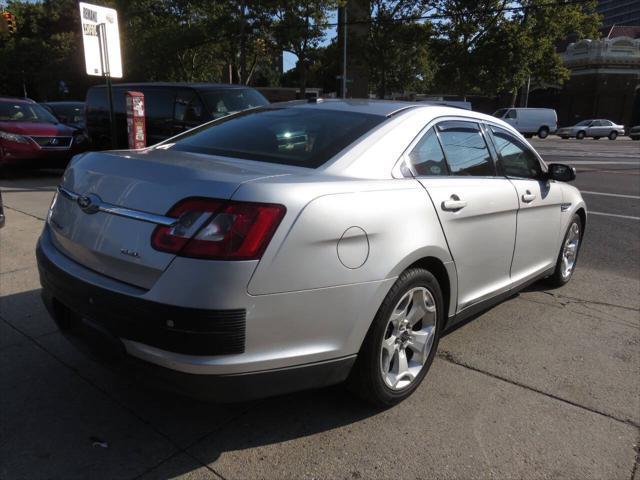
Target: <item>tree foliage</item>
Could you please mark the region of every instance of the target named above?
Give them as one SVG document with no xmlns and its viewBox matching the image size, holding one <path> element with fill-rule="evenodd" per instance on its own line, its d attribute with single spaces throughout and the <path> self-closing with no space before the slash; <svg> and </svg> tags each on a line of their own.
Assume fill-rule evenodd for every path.
<svg viewBox="0 0 640 480">
<path fill-rule="evenodd" d="M 569 76 L 556 50 L 557 42 L 570 35 L 597 38 L 600 19 L 595 13 L 595 0 L 581 2 L 534 0 L 369 0 L 371 22 L 367 24 L 368 34 L 349 39 L 349 53 L 365 60 L 369 70 L 370 90 L 382 98 L 392 93 L 423 92 L 494 95 L 500 92 L 515 92 L 531 77 L 538 82 L 559 83 Z M 341 57 L 336 42 L 328 40 L 328 23 L 333 22 L 336 8 L 348 0 L 95 0 L 101 4 L 118 8 L 126 81 L 184 81 L 229 82 L 256 85 L 294 85 L 304 90 L 308 85 L 335 92 Z M 9 0 L 6 7 L 17 17 L 18 31 L 14 36 L 0 31 L 0 94 L 22 95 L 23 91 L 37 99 L 82 98 L 88 85 L 103 80 L 85 75 L 78 7 L 75 0 Z M 295 71 L 280 75 L 282 51 L 289 51 L 298 57 Z"/>
<path fill-rule="evenodd" d="M 572 34 L 580 38 L 586 37 L 597 38 L 600 19 L 595 13 L 595 0 L 580 3 L 560 1 L 554 4 L 546 0 L 524 0 L 516 2 L 507 0 L 435 0 L 434 5 L 435 11 L 443 18 L 435 23 L 437 37 L 433 45 L 438 57 L 439 69 L 436 80 L 438 85 L 448 85 L 450 91 L 462 95 L 483 93 L 490 95 L 504 91 L 513 92 L 522 86 L 529 76 L 542 82 L 561 83 L 569 76 L 556 49 L 557 43 Z"/>
</svg>

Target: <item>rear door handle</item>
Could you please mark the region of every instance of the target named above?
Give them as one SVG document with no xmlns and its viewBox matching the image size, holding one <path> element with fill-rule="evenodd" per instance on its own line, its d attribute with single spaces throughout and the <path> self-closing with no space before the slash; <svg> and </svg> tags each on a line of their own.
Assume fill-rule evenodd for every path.
<svg viewBox="0 0 640 480">
<path fill-rule="evenodd" d="M 532 202 L 536 197 L 536 195 L 531 193 L 528 189 L 521 197 L 523 202 L 528 203 Z"/>
<path fill-rule="evenodd" d="M 449 211 L 458 211 L 467 206 L 467 202 L 462 200 L 456 195 L 454 194 L 449 199 L 442 202 L 441 206 L 442 210 Z"/>
</svg>

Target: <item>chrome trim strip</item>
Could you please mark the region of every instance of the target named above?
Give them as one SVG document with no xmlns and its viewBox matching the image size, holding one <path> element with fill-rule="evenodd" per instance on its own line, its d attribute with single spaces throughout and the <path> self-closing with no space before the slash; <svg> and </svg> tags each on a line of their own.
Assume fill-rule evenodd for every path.
<svg viewBox="0 0 640 480">
<path fill-rule="evenodd" d="M 174 226 L 178 222 L 178 218 L 174 218 L 126 208 L 100 201 L 100 202 L 94 205 L 95 211 L 132 219 L 149 223 L 170 227 Z M 77 202 L 83 197 L 61 186 L 58 186 L 58 192 L 71 201 Z"/>
</svg>

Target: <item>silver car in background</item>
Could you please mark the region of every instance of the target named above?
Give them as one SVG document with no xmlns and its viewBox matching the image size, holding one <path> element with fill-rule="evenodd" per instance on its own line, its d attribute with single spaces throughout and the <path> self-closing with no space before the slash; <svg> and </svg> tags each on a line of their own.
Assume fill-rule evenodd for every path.
<svg viewBox="0 0 640 480">
<path fill-rule="evenodd" d="M 590 137 L 596 139 L 606 137 L 610 140 L 614 140 L 619 136 L 625 134 L 625 129 L 623 125 L 618 125 L 606 119 L 592 119 L 582 121 L 571 127 L 564 127 L 557 130 L 556 134 L 564 139 L 573 138 L 582 139 L 586 137 Z"/>
<path fill-rule="evenodd" d="M 270 105 L 220 119 L 143 150 L 86 153 L 75 158 L 64 173 L 37 247 L 43 298 L 51 315 L 69 338 L 141 378 L 185 394 L 225 401 L 259 397 L 344 382 L 366 399 L 380 405 L 393 405 L 411 394 L 427 374 L 443 331 L 545 277 L 557 286 L 572 278 L 586 224 L 586 206 L 578 190 L 564 182 L 575 178 L 575 170 L 562 164 L 546 165 L 524 138 L 505 122 L 489 116 L 448 107 L 380 101 L 313 101 Z"/>
</svg>

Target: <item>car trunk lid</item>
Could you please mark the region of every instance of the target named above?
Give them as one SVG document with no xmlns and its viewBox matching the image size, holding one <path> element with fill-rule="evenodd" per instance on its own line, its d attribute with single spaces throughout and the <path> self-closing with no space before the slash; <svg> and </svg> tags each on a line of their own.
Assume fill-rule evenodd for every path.
<svg viewBox="0 0 640 480">
<path fill-rule="evenodd" d="M 144 288 L 150 289 L 175 256 L 151 248 L 151 237 L 156 226 L 167 221 L 166 212 L 179 201 L 188 197 L 202 197 L 229 199 L 242 183 L 270 176 L 287 174 L 286 167 L 239 160 L 233 160 L 190 153 L 155 150 L 136 152 L 94 152 L 76 159 L 66 171 L 48 217 L 54 242 L 59 250 L 82 265 L 115 279 Z"/>
</svg>

